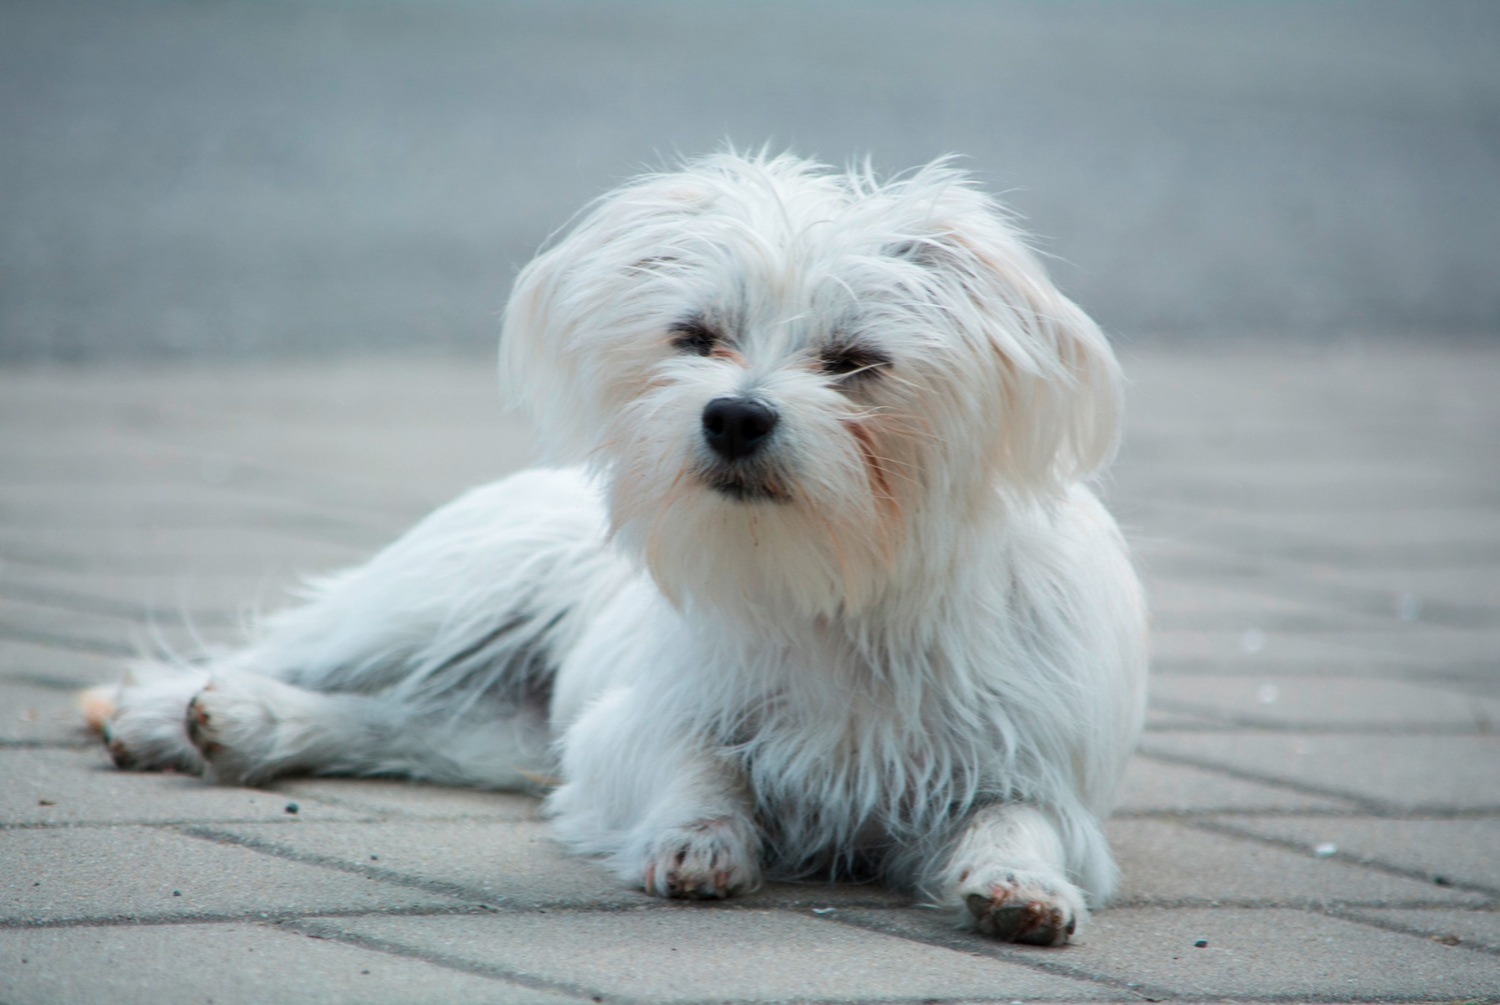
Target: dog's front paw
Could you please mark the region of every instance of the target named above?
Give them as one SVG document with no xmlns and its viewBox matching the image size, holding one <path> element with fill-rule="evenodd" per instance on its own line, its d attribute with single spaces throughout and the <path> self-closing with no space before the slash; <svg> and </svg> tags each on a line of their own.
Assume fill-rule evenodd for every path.
<svg viewBox="0 0 1500 1005">
<path fill-rule="evenodd" d="M 1063 878 L 1043 872 L 1001 868 L 990 870 L 978 870 L 963 878 L 959 891 L 974 931 L 1003 941 L 1045 946 L 1060 946 L 1067 943 L 1087 913 L 1081 890 Z"/>
<path fill-rule="evenodd" d="M 759 885 L 759 853 L 747 823 L 728 817 L 716 817 L 696 821 L 664 832 L 657 836 L 646 856 L 643 880 L 646 891 L 660 896 L 691 899 L 720 898 L 747 892 Z"/>
</svg>

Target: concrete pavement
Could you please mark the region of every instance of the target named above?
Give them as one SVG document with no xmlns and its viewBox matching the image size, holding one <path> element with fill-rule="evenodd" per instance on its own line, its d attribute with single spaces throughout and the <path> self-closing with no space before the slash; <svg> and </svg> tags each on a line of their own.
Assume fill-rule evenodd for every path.
<svg viewBox="0 0 1500 1005">
<path fill-rule="evenodd" d="M 1133 386 L 1129 442 L 1107 491 L 1137 544 L 1156 612 L 1151 720 L 1111 831 L 1126 878 L 1119 904 L 1099 914 L 1080 944 L 1058 951 L 991 945 L 875 887 L 780 886 L 730 905 L 667 904 L 621 888 L 593 864 L 560 855 L 529 799 L 381 782 L 290 781 L 264 791 L 209 788 L 185 776 L 120 774 L 77 725 L 72 689 L 114 676 L 121 658 L 143 647 L 230 638 L 249 605 L 274 606 L 294 575 L 356 560 L 457 490 L 526 463 L 527 435 L 498 408 L 488 359 L 286 363 L 170 369 L 13 369 L 0 373 L 0 1002 L 751 1002 L 1500 1000 L 1500 463 L 1500 349 L 1491 344 L 1375 340 L 1320 350 L 1278 343 L 1127 349 Z"/>
</svg>

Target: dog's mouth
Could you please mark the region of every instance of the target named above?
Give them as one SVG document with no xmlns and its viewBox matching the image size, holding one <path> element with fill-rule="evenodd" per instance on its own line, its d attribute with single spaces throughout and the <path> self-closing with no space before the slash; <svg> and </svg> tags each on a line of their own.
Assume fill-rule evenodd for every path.
<svg viewBox="0 0 1500 1005">
<path fill-rule="evenodd" d="M 702 472 L 701 477 L 708 488 L 726 498 L 743 503 L 772 503 L 785 504 L 792 502 L 792 496 L 781 480 L 766 472 L 750 471 L 727 467 L 716 467 Z"/>
</svg>

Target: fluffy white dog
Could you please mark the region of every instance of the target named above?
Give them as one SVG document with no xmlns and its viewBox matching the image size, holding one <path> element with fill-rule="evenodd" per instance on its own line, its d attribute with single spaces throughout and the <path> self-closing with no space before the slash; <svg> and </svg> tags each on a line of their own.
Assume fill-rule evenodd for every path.
<svg viewBox="0 0 1500 1005">
<path fill-rule="evenodd" d="M 1121 376 L 1098 327 L 1056 290 L 996 205 L 944 162 L 886 182 L 793 159 L 722 154 L 634 182 L 604 198 L 518 277 L 502 335 L 504 378 L 565 467 L 530 470 L 465 494 L 362 566 L 314 583 L 305 605 L 268 618 L 245 648 L 184 667 L 141 668 L 94 713 L 120 766 L 189 768 L 218 783 L 257 784 L 287 773 L 393 775 L 503 789 L 555 782 L 545 806 L 570 848 L 604 858 L 622 880 L 664 897 L 721 897 L 754 889 L 763 876 L 876 875 L 954 909 L 980 931 L 1008 941 L 1061 945 L 1116 882 L 1102 822 L 1141 723 L 1146 661 L 1142 595 L 1115 524 L 1084 483 L 1116 449 Z"/>
</svg>

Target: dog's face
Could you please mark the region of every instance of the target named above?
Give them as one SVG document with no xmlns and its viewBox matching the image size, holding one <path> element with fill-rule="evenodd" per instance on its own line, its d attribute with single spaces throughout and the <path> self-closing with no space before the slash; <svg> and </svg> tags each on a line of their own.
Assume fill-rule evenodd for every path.
<svg viewBox="0 0 1500 1005">
<path fill-rule="evenodd" d="M 1119 382 L 1113 358 L 1094 324 L 1056 290 L 992 203 L 941 163 L 884 185 L 862 174 L 839 175 L 791 158 L 753 159 L 721 154 L 676 173 L 647 177 L 604 198 L 565 238 L 521 273 L 507 316 L 502 355 L 512 392 L 529 405 L 544 438 L 561 456 L 587 459 L 603 477 L 616 534 L 641 556 L 668 597 L 747 613 L 828 615 L 859 610 L 920 573 L 921 562 L 948 562 L 976 520 L 993 520 L 996 498 L 1047 500 L 1103 462 L 1114 448 Z"/>
</svg>

